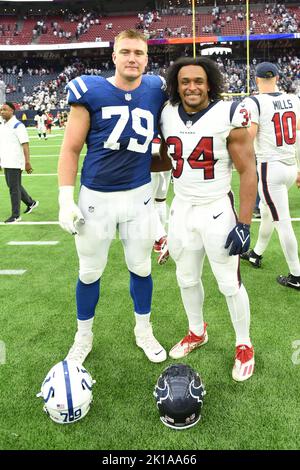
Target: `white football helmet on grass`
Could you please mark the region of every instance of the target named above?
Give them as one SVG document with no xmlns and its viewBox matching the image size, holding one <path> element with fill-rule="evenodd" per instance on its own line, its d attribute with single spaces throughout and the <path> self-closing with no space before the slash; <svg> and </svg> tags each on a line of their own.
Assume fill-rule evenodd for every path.
<svg viewBox="0 0 300 470">
<path fill-rule="evenodd" d="M 36 396 L 44 398 L 44 411 L 48 414 L 51 419 L 57 423 L 64 424 L 75 422 L 82 418 L 88 413 L 92 399 L 92 387 L 95 382 L 85 368 L 79 362 L 64 360 L 52 367 L 41 386 L 41 392 Z"/>
</svg>

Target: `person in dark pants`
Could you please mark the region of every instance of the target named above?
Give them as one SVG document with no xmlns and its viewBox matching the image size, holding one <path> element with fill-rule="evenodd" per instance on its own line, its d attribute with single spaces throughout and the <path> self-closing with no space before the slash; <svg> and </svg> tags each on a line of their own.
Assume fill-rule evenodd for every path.
<svg viewBox="0 0 300 470">
<path fill-rule="evenodd" d="M 29 145 L 29 140 L 27 131 L 24 125 L 14 116 L 15 108 L 13 103 L 5 102 L 1 108 L 2 123 L 0 127 L 0 151 L 1 165 L 4 169 L 7 186 L 9 186 L 12 209 L 12 214 L 4 223 L 14 223 L 21 220 L 20 213 L 21 200 L 26 206 L 24 213 L 28 214 L 39 205 L 39 201 L 33 200 L 22 185 L 21 181 L 22 171 L 25 169 L 28 174 L 33 172 L 30 162 Z"/>
</svg>

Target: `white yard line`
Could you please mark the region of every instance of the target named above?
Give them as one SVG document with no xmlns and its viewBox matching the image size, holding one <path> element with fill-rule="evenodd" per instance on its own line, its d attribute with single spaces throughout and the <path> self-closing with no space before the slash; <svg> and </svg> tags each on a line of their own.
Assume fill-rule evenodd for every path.
<svg viewBox="0 0 300 470">
<path fill-rule="evenodd" d="M 30 150 L 38 148 L 44 148 L 44 149 L 49 147 L 51 148 L 56 147 L 60 148 L 61 146 L 61 144 L 49 144 L 45 145 L 30 145 Z"/>
<path fill-rule="evenodd" d="M 299 222 L 300 220 L 300 218 L 291 218 L 291 221 L 294 222 Z M 260 222 L 261 220 L 262 219 L 254 218 L 256 219 L 252 219 L 252 222 Z"/>
<path fill-rule="evenodd" d="M 46 176 L 58 176 L 58 174 L 57 173 L 53 173 L 37 174 L 34 173 L 30 174 L 24 173 L 23 172 L 22 177 L 29 177 Z M 0 177 L 4 177 L 6 175 L 0 174 Z M 76 174 L 79 176 L 80 176 L 80 173 Z"/>
<path fill-rule="evenodd" d="M 30 222 L 25 222 L 21 221 L 11 224 L 5 224 L 4 222 L 0 222 L 0 225 L 10 226 L 23 225 L 59 225 L 59 222 L 57 221 L 48 221 Z"/>
<path fill-rule="evenodd" d="M 36 156 L 34 155 L 30 157 L 31 159 L 34 158 L 46 158 L 55 157 L 59 157 L 59 156 L 58 152 L 57 154 L 53 154 L 41 155 Z M 84 156 L 85 154 L 83 153 L 81 154 L 80 155 L 80 156 Z"/>
<path fill-rule="evenodd" d="M 47 135 L 47 139 L 46 140 L 48 140 L 50 138 L 58 137 L 62 137 L 64 135 L 62 134 L 50 134 L 52 135 Z M 42 141 L 44 141 L 45 139 L 43 138 L 39 139 L 38 135 L 33 135 L 30 133 L 29 132 L 30 139 L 38 139 Z"/>
<path fill-rule="evenodd" d="M 30 156 L 30 159 L 35 158 L 44 158 L 57 157 L 59 156 L 57 152 L 56 154 L 39 155 L 37 156 L 34 155 Z"/>
<path fill-rule="evenodd" d="M 26 271 L 27 270 L 0 270 L 0 275 L 23 275 Z"/>
<path fill-rule="evenodd" d="M 7 243 L 7 245 L 20 246 L 27 246 L 31 245 L 42 246 L 56 245 L 60 242 L 58 241 L 11 241 Z"/>
</svg>

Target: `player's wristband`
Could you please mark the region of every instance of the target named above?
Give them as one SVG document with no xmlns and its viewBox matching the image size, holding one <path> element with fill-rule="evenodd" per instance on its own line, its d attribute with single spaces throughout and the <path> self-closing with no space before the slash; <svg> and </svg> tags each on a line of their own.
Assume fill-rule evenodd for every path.
<svg viewBox="0 0 300 470">
<path fill-rule="evenodd" d="M 60 186 L 59 189 L 59 204 L 71 202 L 74 202 L 74 186 Z"/>
<path fill-rule="evenodd" d="M 241 222 L 239 222 L 239 220 L 237 225 L 239 226 L 239 230 L 241 227 L 241 229 L 245 229 L 249 231 L 250 229 L 250 224 L 245 224 Z"/>
</svg>

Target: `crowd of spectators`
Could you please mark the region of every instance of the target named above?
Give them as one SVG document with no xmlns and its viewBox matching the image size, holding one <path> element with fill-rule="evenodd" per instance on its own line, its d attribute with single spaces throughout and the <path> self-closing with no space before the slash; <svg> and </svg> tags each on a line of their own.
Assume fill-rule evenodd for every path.
<svg viewBox="0 0 300 470">
<path fill-rule="evenodd" d="M 47 75 L 53 72 L 53 67 L 47 68 L 40 66 L 23 68 L 16 66 L 0 66 L 0 78 L 3 74 L 12 74 L 21 79 L 24 77 L 37 76 L 41 77 L 40 82 L 34 86 L 32 93 L 26 93 L 26 88 L 22 89 L 23 95 L 20 105 L 23 110 L 31 109 L 36 110 L 49 111 L 59 108 L 63 109 L 67 105 L 66 100 L 65 87 L 67 83 L 75 77 L 83 74 L 88 75 L 110 76 L 114 74 L 113 64 L 111 59 L 96 61 L 81 59 L 76 58 L 72 60 L 63 68 L 55 73 L 55 79 L 47 79 Z M 225 91 L 228 93 L 242 93 L 246 92 L 247 70 L 245 62 L 232 57 L 231 55 L 225 56 L 218 55 L 212 57 L 218 64 L 224 76 L 226 87 Z M 275 62 L 280 72 L 280 76 L 279 89 L 289 92 L 300 92 L 300 58 L 296 50 L 286 49 L 283 53 Z M 165 76 L 168 68 L 172 61 L 166 61 L 165 56 L 159 54 L 149 57 L 148 73 L 157 74 Z M 258 61 L 253 57 L 250 67 L 250 92 L 255 91 L 254 71 Z M 13 94 L 16 89 L 9 84 L 6 91 L 13 98 Z M 185 54 L 189 56 L 190 52 L 187 46 Z"/>
<path fill-rule="evenodd" d="M 19 32 L 19 30 L 18 23 L 16 22 L 13 27 L 10 23 L 6 24 L 0 24 L 0 37 L 5 36 L 8 34 L 10 35 L 11 33 L 12 32 L 14 36 L 18 36 Z"/>
<path fill-rule="evenodd" d="M 38 44 L 40 36 L 52 34 L 59 39 L 66 39 L 66 43 L 78 41 L 81 36 L 89 32 L 92 25 L 102 25 L 105 31 L 112 30 L 112 39 L 118 28 L 113 16 L 106 16 L 96 9 L 89 11 L 83 9 L 75 14 L 67 9 L 59 16 L 44 16 L 37 19 L 32 31 L 32 41 Z M 181 7 L 170 4 L 159 9 L 142 11 L 138 13 L 135 27 L 143 32 L 148 39 L 177 38 L 192 37 L 191 17 L 192 11 L 190 7 Z M 200 2 L 202 10 L 197 7 L 196 12 L 196 34 L 224 34 L 228 34 L 227 26 L 232 24 L 238 34 L 246 34 L 246 9 L 244 3 L 209 7 Z M 250 12 L 250 34 L 294 33 L 300 30 L 300 10 L 292 9 L 282 3 L 267 4 L 265 6 L 257 5 Z M 0 24 L 0 37 L 6 34 L 9 28 L 9 37 L 13 29 L 15 35 L 22 34 L 19 30 L 22 26 L 18 22 L 10 24 Z M 101 41 L 99 30 L 93 29 L 89 34 L 89 40 Z M 169 24 L 165 21 L 165 17 L 174 15 L 181 18 L 177 25 L 177 19 L 170 19 Z M 27 21 L 27 15 L 22 20 Z M 7 38 L 8 44 L 11 39 Z M 95 34 L 93 39 L 94 30 Z"/>
<path fill-rule="evenodd" d="M 292 33 L 297 32 L 300 28 L 300 23 L 295 12 L 290 10 L 283 4 L 275 4 L 271 6 L 268 4 L 266 4 L 264 13 L 266 18 L 267 18 L 266 22 L 262 25 L 268 33 Z M 254 31 L 256 25 L 252 25 Z"/>
</svg>

